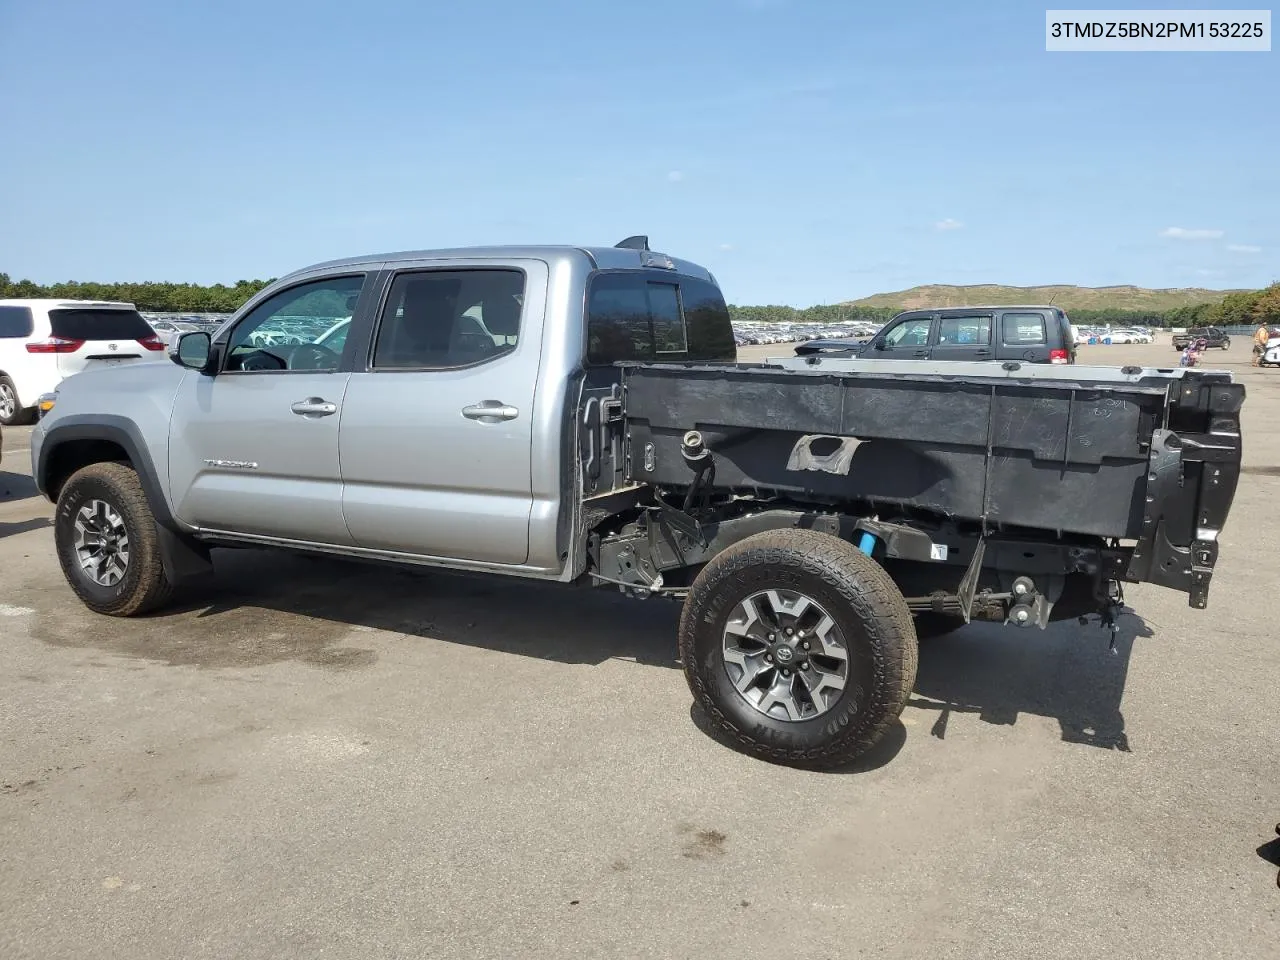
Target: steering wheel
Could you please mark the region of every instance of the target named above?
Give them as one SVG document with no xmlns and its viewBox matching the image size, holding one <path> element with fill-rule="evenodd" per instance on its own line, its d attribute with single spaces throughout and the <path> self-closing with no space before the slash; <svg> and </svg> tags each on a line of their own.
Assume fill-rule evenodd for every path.
<svg viewBox="0 0 1280 960">
<path fill-rule="evenodd" d="M 336 369 L 339 359 L 339 354 L 324 345 L 318 344 L 305 344 L 294 348 L 289 359 L 288 370 L 327 370 Z"/>
<path fill-rule="evenodd" d="M 266 350 L 257 349 L 244 355 L 239 364 L 238 369 L 244 371 L 275 371 L 287 369 L 287 365 L 284 359 Z"/>
</svg>

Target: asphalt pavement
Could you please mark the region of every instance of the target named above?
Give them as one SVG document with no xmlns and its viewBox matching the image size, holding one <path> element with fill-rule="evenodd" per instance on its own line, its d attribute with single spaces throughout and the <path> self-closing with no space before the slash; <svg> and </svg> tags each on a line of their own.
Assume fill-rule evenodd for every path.
<svg viewBox="0 0 1280 960">
<path fill-rule="evenodd" d="M 897 729 L 853 771 L 803 773 L 743 756 L 710 736 L 675 663 L 676 604 L 513 581 L 422 573 L 249 551 L 219 552 L 217 579 L 162 615 L 126 622 L 88 614 L 67 589 L 53 553 L 49 504 L 34 496 L 23 429 L 5 429 L 0 484 L 0 957 L 5 960 L 462 957 L 853 958 L 1186 958 L 1278 956 L 1280 940 L 1276 823 L 1280 821 L 1280 646 L 1273 621 L 1280 489 L 1280 369 L 1252 370 L 1243 344 L 1207 360 L 1246 381 L 1245 465 L 1206 612 L 1189 609 L 1184 594 L 1133 586 L 1115 654 L 1101 629 L 1061 623 L 1042 633 L 976 624 L 923 648 L 917 687 Z M 1082 348 L 1085 362 L 1171 364 L 1176 355 L 1162 345 Z M 791 348 L 775 346 L 743 352 L 776 357 Z"/>
</svg>

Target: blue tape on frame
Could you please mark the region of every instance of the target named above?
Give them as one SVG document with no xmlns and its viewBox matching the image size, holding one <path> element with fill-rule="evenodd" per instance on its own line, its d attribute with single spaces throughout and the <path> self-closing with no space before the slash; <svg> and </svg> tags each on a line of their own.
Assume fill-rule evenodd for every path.
<svg viewBox="0 0 1280 960">
<path fill-rule="evenodd" d="M 868 532 L 863 532 L 858 543 L 858 548 L 867 555 L 872 555 L 877 539 L 874 535 Z"/>
</svg>

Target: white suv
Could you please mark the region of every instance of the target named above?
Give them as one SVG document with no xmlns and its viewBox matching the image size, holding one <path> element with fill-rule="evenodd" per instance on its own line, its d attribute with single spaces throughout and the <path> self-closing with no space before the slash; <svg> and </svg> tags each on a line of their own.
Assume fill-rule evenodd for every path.
<svg viewBox="0 0 1280 960">
<path fill-rule="evenodd" d="M 0 299 L 0 426 L 27 423 L 35 419 L 37 398 L 54 390 L 63 379 L 90 367 L 164 358 L 165 344 L 131 303 L 45 299 Z"/>
</svg>

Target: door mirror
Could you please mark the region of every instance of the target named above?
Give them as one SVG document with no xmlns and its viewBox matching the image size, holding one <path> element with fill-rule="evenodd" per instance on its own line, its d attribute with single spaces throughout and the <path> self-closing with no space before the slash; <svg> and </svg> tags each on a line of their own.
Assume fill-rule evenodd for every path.
<svg viewBox="0 0 1280 960">
<path fill-rule="evenodd" d="M 210 334 L 205 331 L 183 333 L 178 337 L 175 349 L 171 352 L 171 358 L 177 364 L 186 368 L 205 372 L 209 364 L 212 353 L 211 340 Z"/>
<path fill-rule="evenodd" d="M 885 338 L 881 337 L 872 341 L 872 347 L 874 350 L 881 351 L 887 349 L 887 342 Z"/>
</svg>

